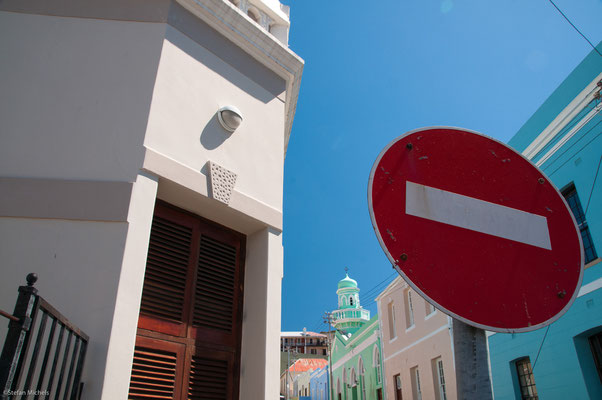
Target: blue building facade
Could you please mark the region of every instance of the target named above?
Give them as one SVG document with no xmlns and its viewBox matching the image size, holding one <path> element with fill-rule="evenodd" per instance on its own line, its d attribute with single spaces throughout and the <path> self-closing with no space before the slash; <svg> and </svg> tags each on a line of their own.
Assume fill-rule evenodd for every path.
<svg viewBox="0 0 602 400">
<path fill-rule="evenodd" d="M 602 57 L 593 50 L 564 81 L 510 141 L 510 145 L 537 165 L 561 191 L 572 210 L 580 229 L 584 247 L 585 263 L 583 281 L 575 302 L 565 315 L 549 326 L 529 333 L 511 334 L 496 333 L 488 337 L 494 395 L 496 400 L 523 399 L 602 399 L 602 264 L 600 257 L 602 250 L 602 108 L 600 97 L 602 86 Z M 596 48 L 602 53 L 602 41 Z"/>
<path fill-rule="evenodd" d="M 311 396 L 311 400 L 330 400 L 329 380 L 328 365 L 315 371 L 311 375 L 310 380 Z"/>
</svg>

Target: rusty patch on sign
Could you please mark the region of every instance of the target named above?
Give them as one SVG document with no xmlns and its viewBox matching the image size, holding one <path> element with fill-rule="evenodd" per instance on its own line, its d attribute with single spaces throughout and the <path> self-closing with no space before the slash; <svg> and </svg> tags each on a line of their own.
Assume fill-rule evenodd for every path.
<svg viewBox="0 0 602 400">
<path fill-rule="evenodd" d="M 392 233 L 388 228 L 386 231 L 390 238 L 394 241 L 396 241 L 396 239 Z"/>
</svg>

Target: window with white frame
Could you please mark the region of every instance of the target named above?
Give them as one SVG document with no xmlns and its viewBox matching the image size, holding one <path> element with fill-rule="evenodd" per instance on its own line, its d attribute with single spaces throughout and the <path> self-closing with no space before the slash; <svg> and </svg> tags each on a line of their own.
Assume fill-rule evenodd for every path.
<svg viewBox="0 0 602 400">
<path fill-rule="evenodd" d="M 429 302 L 425 300 L 425 310 L 426 316 L 428 316 L 432 314 L 436 311 L 435 306 L 430 303 Z"/>
<path fill-rule="evenodd" d="M 366 393 L 365 376 L 365 372 L 363 360 L 360 356 L 359 358 L 358 365 L 358 370 L 360 375 L 360 379 L 361 393 L 362 394 L 361 399 L 364 400 L 366 399 Z"/>
<path fill-rule="evenodd" d="M 417 365 L 416 367 L 411 368 L 410 371 L 412 383 L 412 389 L 413 399 L 416 400 L 422 400 L 421 383 L 419 370 Z"/>
<path fill-rule="evenodd" d="M 349 298 L 349 305 L 353 305 L 354 304 L 353 300 L 354 300 L 352 295 L 350 295 Z"/>
<path fill-rule="evenodd" d="M 398 374 L 394 376 L 395 392 L 395 400 L 402 400 L 402 385 L 401 378 L 400 374 Z"/>
<path fill-rule="evenodd" d="M 446 388 L 444 372 L 442 357 L 438 357 L 432 360 L 433 378 L 434 387 L 435 391 L 435 396 L 436 400 L 447 400 Z"/>
<path fill-rule="evenodd" d="M 381 367 L 380 352 L 377 345 L 374 345 L 373 352 L 373 366 L 376 370 L 376 376 L 377 384 L 381 384 Z"/>
<path fill-rule="evenodd" d="M 350 371 L 350 377 L 349 381 L 350 386 L 354 387 L 357 386 L 357 377 L 356 373 L 355 368 L 352 367 Z"/>
<path fill-rule="evenodd" d="M 414 312 L 413 307 L 412 292 L 409 288 L 405 292 L 405 304 L 406 324 L 406 328 L 410 328 L 414 326 Z"/>
<path fill-rule="evenodd" d="M 581 203 L 574 184 L 571 184 L 561 192 L 562 193 L 572 212 L 579 228 L 582 240 L 584 254 L 585 258 L 584 262 L 586 264 L 596 259 L 597 255 L 591 235 Z"/>
<path fill-rule="evenodd" d="M 389 339 L 393 339 L 397 336 L 396 331 L 395 314 L 395 310 L 394 303 L 390 302 L 387 307 L 388 308 L 388 312 L 389 334 Z"/>
</svg>

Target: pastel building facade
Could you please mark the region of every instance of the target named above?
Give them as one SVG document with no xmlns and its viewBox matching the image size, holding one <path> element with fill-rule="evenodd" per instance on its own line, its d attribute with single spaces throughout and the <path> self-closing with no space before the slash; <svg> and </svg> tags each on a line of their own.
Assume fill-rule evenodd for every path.
<svg viewBox="0 0 602 400">
<path fill-rule="evenodd" d="M 143 395 L 155 377 L 145 375 L 141 366 L 146 353 L 170 363 L 173 373 L 157 395 L 176 400 L 205 389 L 190 377 L 208 365 L 218 372 L 216 379 L 222 398 L 278 398 L 281 277 L 283 273 L 282 222 L 283 166 L 304 62 L 287 47 L 289 23 L 288 9 L 275 0 L 242 0 L 235 4 L 222 0 L 80 1 L 42 2 L 34 0 L 7 0 L 0 3 L 0 133 L 3 141 L 0 147 L 0 264 L 0 308 L 12 311 L 17 289 L 28 272 L 37 272 L 39 293 L 90 337 L 83 377 L 83 398 L 113 400 Z"/>
<path fill-rule="evenodd" d="M 319 358 L 301 358 L 293 361 L 289 367 L 281 374 L 280 381 L 280 393 L 289 398 L 298 397 L 310 397 L 310 382 L 311 374 L 315 371 L 326 368 L 328 364 L 327 360 Z"/>
<path fill-rule="evenodd" d="M 294 388 L 293 390 L 294 396 L 301 398 L 303 397 L 307 398 L 310 397 L 311 392 L 310 391 L 310 382 L 311 378 L 312 370 L 307 370 L 295 376 L 294 383 Z"/>
<path fill-rule="evenodd" d="M 337 331 L 334 338 L 331 360 L 332 365 L 333 399 L 352 400 L 383 399 L 383 370 L 381 352 L 380 332 L 378 328 L 378 319 L 375 315 L 371 320 L 351 336 L 344 335 Z"/>
<path fill-rule="evenodd" d="M 281 332 L 280 339 L 280 348 L 281 352 L 292 351 L 301 354 L 309 354 L 327 356 L 328 345 L 327 342 L 328 338 L 325 334 L 308 331 L 303 331 Z"/>
<path fill-rule="evenodd" d="M 310 377 L 310 384 L 311 396 L 310 396 L 312 400 L 329 400 L 330 387 L 329 370 L 328 365 L 313 372 Z"/>
<path fill-rule="evenodd" d="M 547 327 L 529 333 L 511 334 L 494 333 L 488 338 L 494 394 L 496 400 L 513 399 L 602 399 L 602 266 L 600 255 L 602 248 L 602 146 L 602 105 L 600 99 L 602 84 L 602 58 L 593 50 L 558 87 L 508 143 L 537 165 L 560 190 L 572 211 L 579 229 L 584 248 L 584 273 L 581 287 L 571 308 L 559 319 Z M 596 48 L 602 52 L 602 42 Z"/>
<path fill-rule="evenodd" d="M 401 277 L 397 277 L 376 297 L 377 301 L 382 342 L 383 375 L 386 398 L 391 400 L 412 399 L 455 400 L 457 396 L 452 331 L 452 320 L 418 295 Z"/>
</svg>

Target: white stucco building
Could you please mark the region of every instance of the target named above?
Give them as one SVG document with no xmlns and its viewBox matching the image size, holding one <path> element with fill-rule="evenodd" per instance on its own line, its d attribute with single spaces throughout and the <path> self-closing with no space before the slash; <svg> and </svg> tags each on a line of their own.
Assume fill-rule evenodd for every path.
<svg viewBox="0 0 602 400">
<path fill-rule="evenodd" d="M 150 377 L 130 376 L 142 354 L 151 353 L 173 360 L 174 375 L 161 394 L 177 400 L 202 387 L 204 367 L 222 373 L 215 380 L 227 399 L 276 399 L 279 391 L 280 289 L 283 270 L 282 230 L 283 164 L 296 106 L 303 61 L 287 47 L 289 23 L 288 9 L 276 0 L 64 0 L 4 0 L 0 4 L 0 309 L 13 310 L 17 287 L 28 272 L 37 272 L 39 293 L 91 337 L 83 377 L 85 399 L 126 399 L 144 391 Z M 233 133 L 222 127 L 217 110 L 228 105 L 243 118 Z"/>
</svg>

